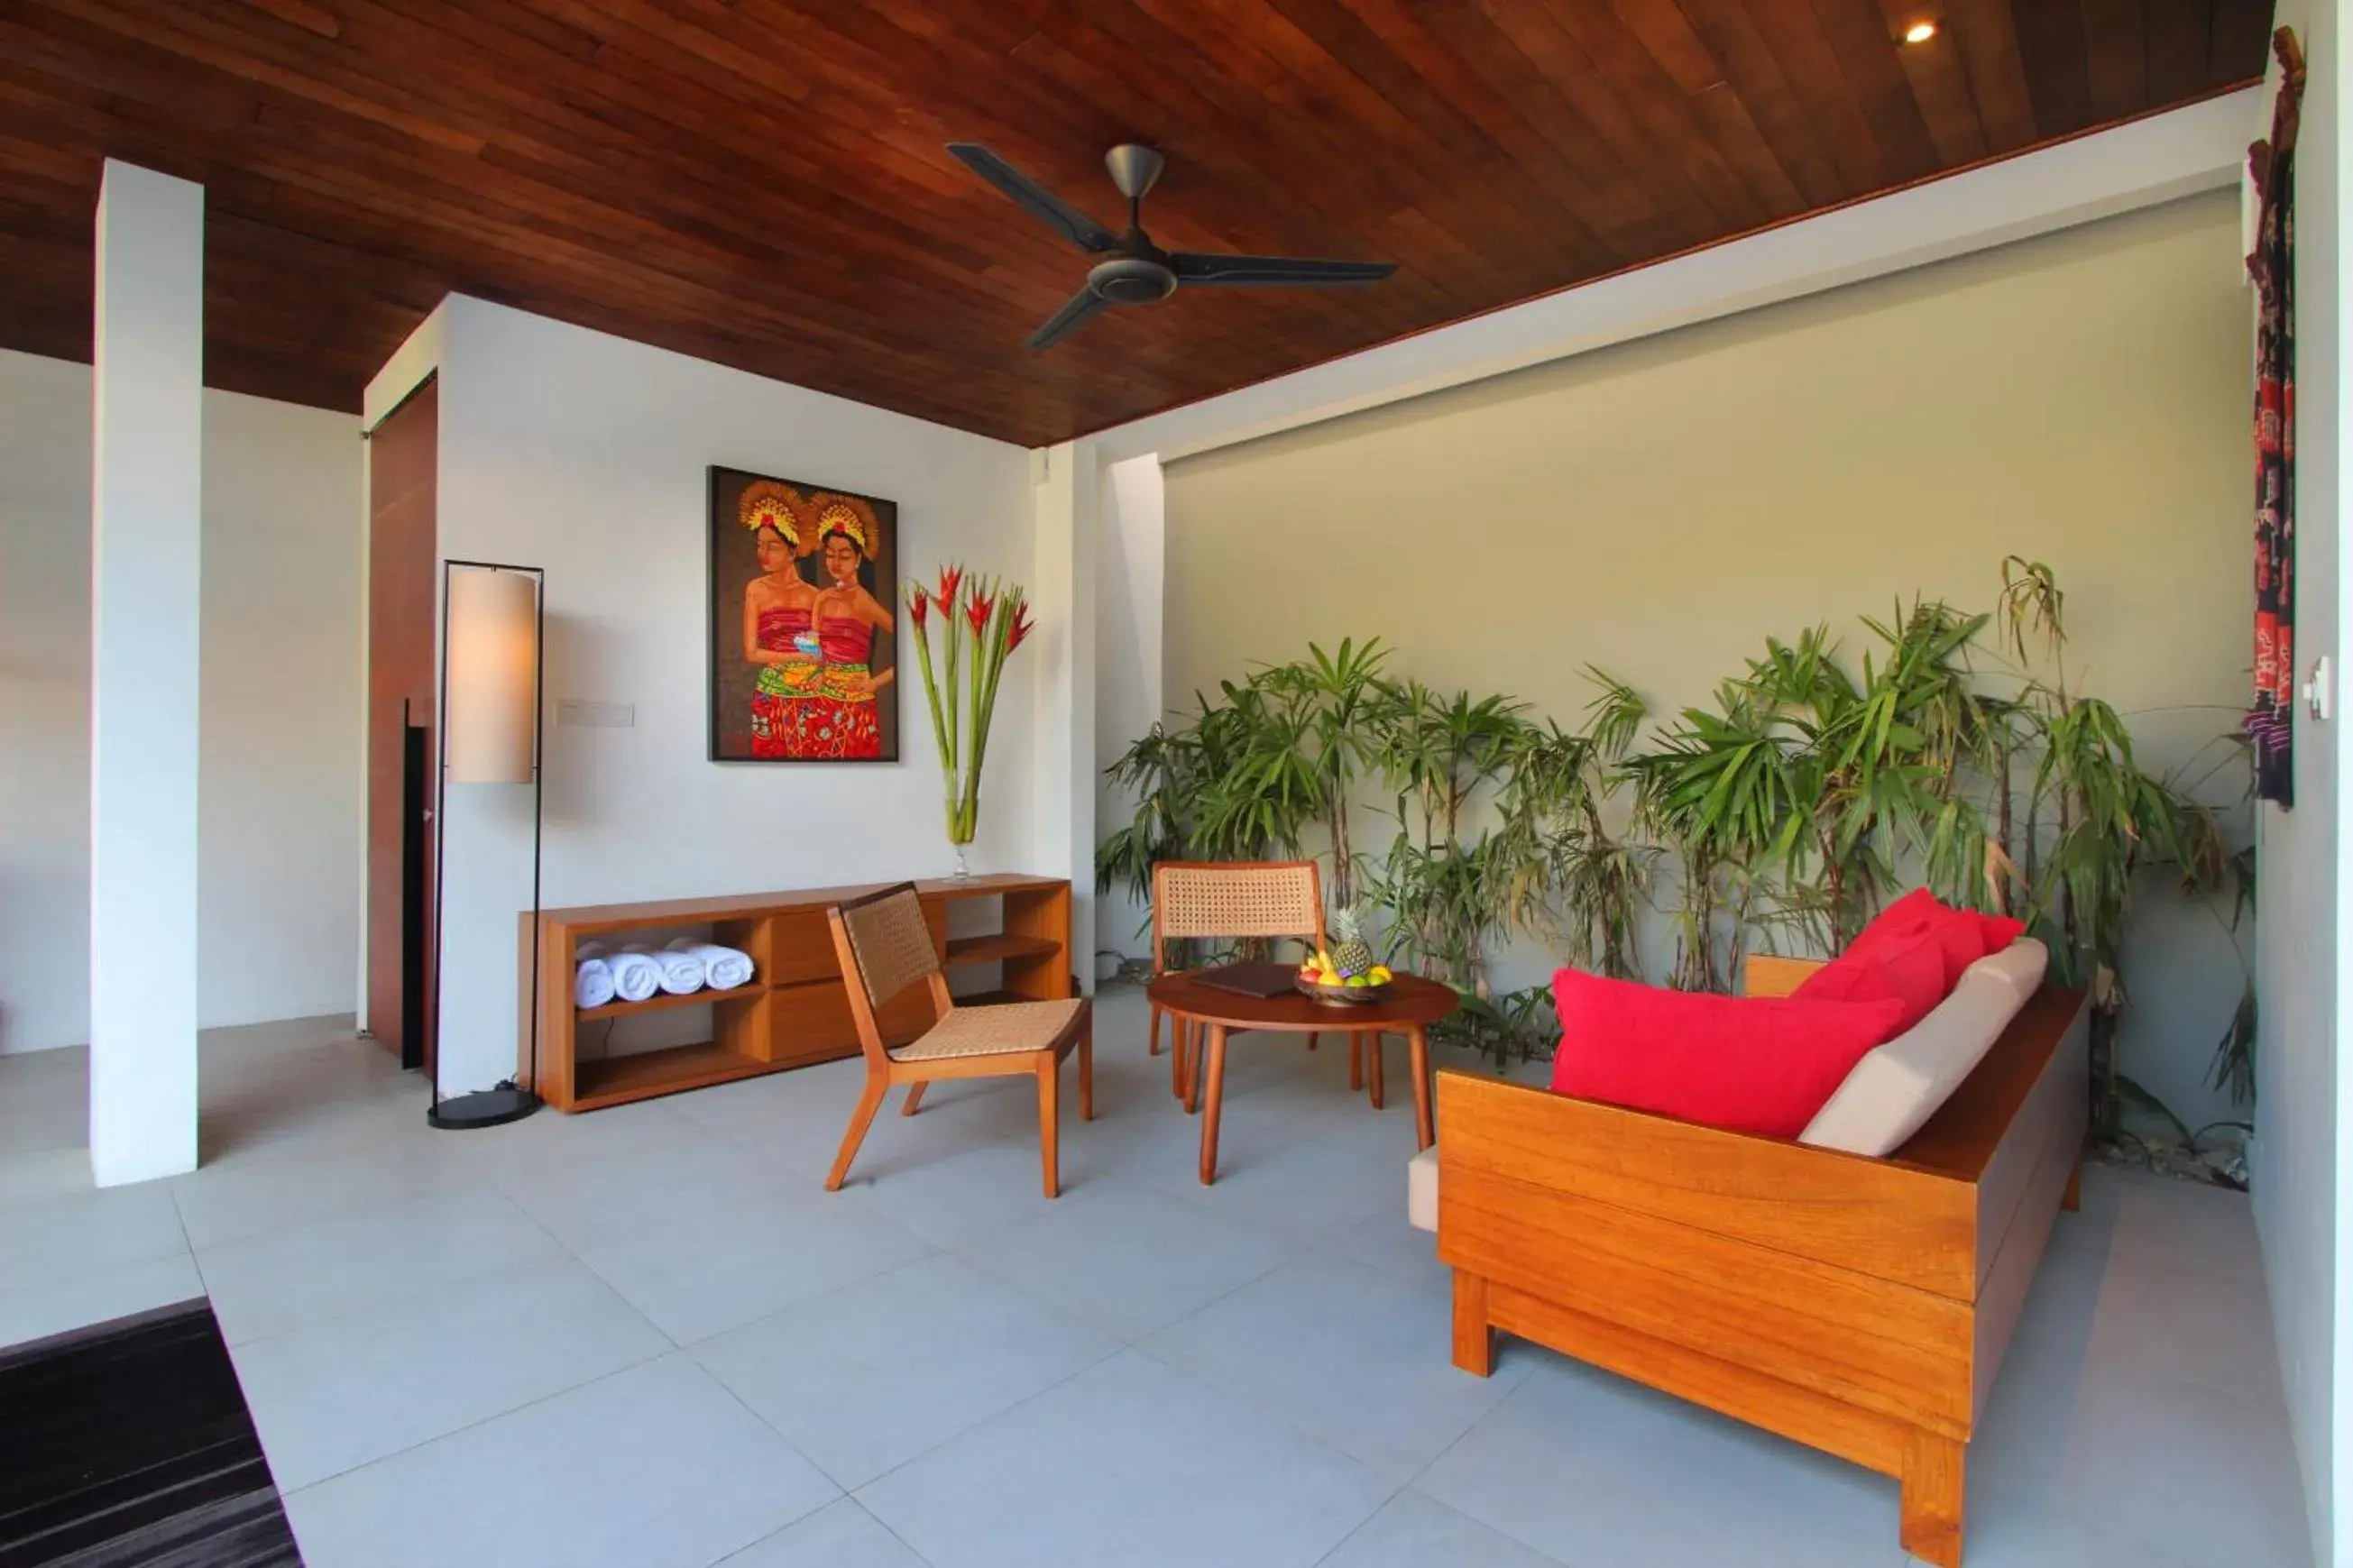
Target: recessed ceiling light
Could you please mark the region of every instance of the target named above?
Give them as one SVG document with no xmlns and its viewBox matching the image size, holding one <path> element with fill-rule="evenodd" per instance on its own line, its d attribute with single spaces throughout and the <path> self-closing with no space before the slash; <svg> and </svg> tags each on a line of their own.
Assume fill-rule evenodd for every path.
<svg viewBox="0 0 2353 1568">
<path fill-rule="evenodd" d="M 1927 41 L 1935 37 L 1938 29 L 1935 22 L 1924 19 L 1912 24 L 1904 33 L 1904 41 L 1909 44 L 1919 44 Z"/>
</svg>

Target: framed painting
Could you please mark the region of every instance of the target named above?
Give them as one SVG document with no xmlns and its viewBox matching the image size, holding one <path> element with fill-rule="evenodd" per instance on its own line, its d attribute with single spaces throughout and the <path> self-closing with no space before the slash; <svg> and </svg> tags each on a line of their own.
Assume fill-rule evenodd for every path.
<svg viewBox="0 0 2353 1568">
<path fill-rule="evenodd" d="M 895 618 L 897 572 L 895 505 L 890 500 L 715 466 L 709 470 L 709 755 L 716 762 L 896 762 L 900 743 Z"/>
</svg>

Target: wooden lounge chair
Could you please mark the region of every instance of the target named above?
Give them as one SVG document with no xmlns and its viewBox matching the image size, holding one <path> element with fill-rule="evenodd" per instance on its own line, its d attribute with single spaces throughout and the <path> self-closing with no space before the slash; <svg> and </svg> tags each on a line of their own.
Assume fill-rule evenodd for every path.
<svg viewBox="0 0 2353 1568">
<path fill-rule="evenodd" d="M 1044 1195 L 1058 1196 L 1059 1068 L 1065 1056 L 1077 1051 L 1082 1120 L 1093 1119 L 1092 1007 L 1086 997 L 959 1007 L 950 994 L 915 887 L 905 884 L 829 908 L 828 920 L 869 1073 L 825 1187 L 839 1190 L 874 1117 L 892 1085 L 909 1086 L 902 1113 L 914 1116 L 925 1087 L 934 1079 L 1032 1074 L 1037 1080 Z M 885 1046 L 876 1015 L 879 1009 L 918 984 L 927 984 L 935 1016 L 934 1026 L 912 1042 L 894 1047 Z"/>
<path fill-rule="evenodd" d="M 1903 1548 L 1944 1568 L 1961 1564 L 1966 1457 L 2058 1211 L 2076 1206 L 2089 1095 L 2083 993 L 2045 987 L 2031 999 L 1958 1089 L 1894 1156 L 1879 1159 L 1732 1132 L 1464 1073 L 1442 1072 L 1437 1081 L 1437 1254 L 1454 1269 L 1453 1361 L 1469 1373 L 1489 1374 L 1495 1331 L 1507 1331 L 1900 1479 Z M 1748 965 L 1749 994 L 1784 995 L 1814 966 L 1800 961 L 1757 959 Z"/>
</svg>

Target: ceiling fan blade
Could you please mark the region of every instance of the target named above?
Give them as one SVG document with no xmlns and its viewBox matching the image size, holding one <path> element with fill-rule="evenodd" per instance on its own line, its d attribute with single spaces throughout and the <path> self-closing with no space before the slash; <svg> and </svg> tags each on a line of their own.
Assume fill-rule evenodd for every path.
<svg viewBox="0 0 2353 1568">
<path fill-rule="evenodd" d="M 1087 252 L 1103 252 L 1113 248 L 1117 241 L 1110 231 L 983 146 L 973 143 L 949 143 L 946 150 L 1009 198 Z"/>
<path fill-rule="evenodd" d="M 1028 339 L 1028 346 L 1034 351 L 1041 351 L 1050 347 L 1108 307 L 1109 302 L 1090 289 L 1082 287 Z"/>
<path fill-rule="evenodd" d="M 1373 283 L 1393 275 L 1397 265 L 1389 263 L 1180 252 L 1170 255 L 1169 262 L 1182 284 L 1240 286 L 1331 286 Z"/>
</svg>

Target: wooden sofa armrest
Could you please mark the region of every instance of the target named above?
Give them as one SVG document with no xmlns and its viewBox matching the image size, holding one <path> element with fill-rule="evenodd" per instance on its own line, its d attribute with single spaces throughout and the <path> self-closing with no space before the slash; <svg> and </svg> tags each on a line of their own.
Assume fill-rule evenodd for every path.
<svg viewBox="0 0 2353 1568">
<path fill-rule="evenodd" d="M 1602 1205 L 1773 1251 L 1965 1300 L 1975 1291 L 1976 1195 L 1970 1183 L 1944 1173 L 1736 1132 L 1450 1069 L 1439 1074 L 1435 1090 L 1440 1204 L 1440 1254 L 1447 1258 L 1449 1199 L 1472 1194 L 1484 1177 L 1543 1190 L 1582 1204 Z"/>
</svg>

